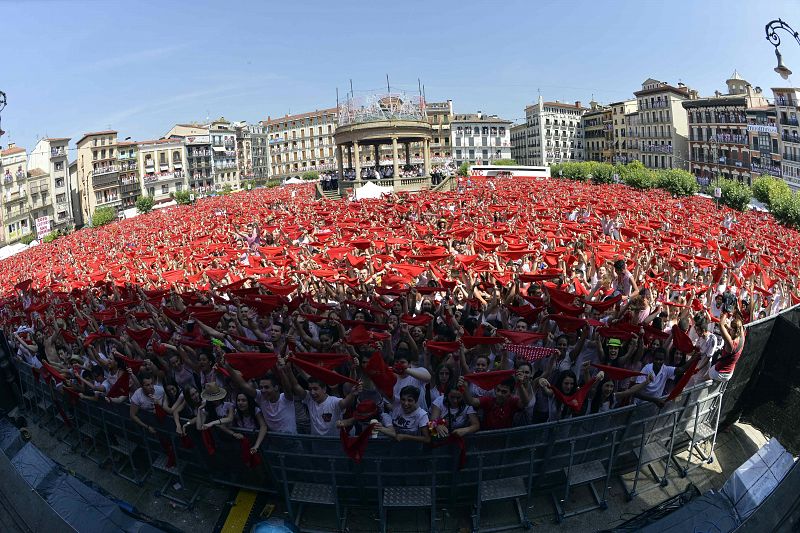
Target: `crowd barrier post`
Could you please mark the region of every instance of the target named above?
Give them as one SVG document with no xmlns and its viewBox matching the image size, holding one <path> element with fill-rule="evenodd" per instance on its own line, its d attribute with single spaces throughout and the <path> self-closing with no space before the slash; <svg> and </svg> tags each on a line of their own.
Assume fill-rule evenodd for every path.
<svg viewBox="0 0 800 533">
<path fill-rule="evenodd" d="M 722 398 L 725 387 L 725 383 L 714 382 L 715 390 L 707 396 L 698 400 L 694 407 L 695 413 L 693 420 L 693 426 L 690 437 L 685 464 L 680 470 L 681 477 L 686 477 L 688 473 L 705 464 L 711 464 L 714 460 L 714 451 L 722 407 Z M 711 440 L 711 449 L 706 453 L 699 446 Z M 700 458 L 700 463 L 692 464 L 692 459 L 695 454 Z M 703 406 L 708 404 L 712 406 L 707 410 L 703 411 Z M 708 423 L 709 417 L 713 418 L 713 425 Z M 678 459 L 674 458 L 677 465 Z"/>
</svg>

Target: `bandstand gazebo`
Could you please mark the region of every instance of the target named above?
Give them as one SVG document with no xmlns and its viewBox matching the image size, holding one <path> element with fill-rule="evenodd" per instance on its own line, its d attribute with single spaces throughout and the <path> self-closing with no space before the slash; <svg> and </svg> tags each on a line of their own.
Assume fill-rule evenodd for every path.
<svg viewBox="0 0 800 533">
<path fill-rule="evenodd" d="M 425 108 L 421 98 L 408 97 L 403 93 L 372 94 L 360 100 L 350 97 L 338 107 L 338 125 L 335 131 L 336 155 L 339 174 L 339 188 L 342 193 L 347 187 L 356 189 L 366 183 L 362 176 L 362 158 L 367 157 L 374 161 L 375 171 L 379 169 L 381 158 L 381 146 L 391 146 L 392 178 L 371 180 L 382 186 L 392 186 L 395 190 L 412 191 L 429 187 L 431 170 L 430 144 L 432 135 L 432 127 L 426 120 Z M 401 177 L 401 164 L 405 169 L 412 165 L 412 146 L 416 143 L 421 144 L 423 165 L 421 176 Z M 353 181 L 344 179 L 345 164 L 354 177 Z"/>
</svg>

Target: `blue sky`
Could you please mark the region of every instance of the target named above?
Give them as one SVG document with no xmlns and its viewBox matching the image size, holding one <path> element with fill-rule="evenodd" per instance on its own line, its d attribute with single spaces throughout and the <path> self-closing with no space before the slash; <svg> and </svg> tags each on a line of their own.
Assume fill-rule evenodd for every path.
<svg viewBox="0 0 800 533">
<path fill-rule="evenodd" d="M 0 61 L 0 90 L 7 92 L 8 106 L 2 113 L 3 146 L 12 141 L 31 150 L 40 136 L 70 136 L 75 141 L 82 133 L 110 127 L 137 140 L 160 137 L 175 123 L 221 116 L 234 120 L 256 120 L 335 105 L 337 86 L 343 95 L 352 79 L 356 92 L 384 87 L 387 73 L 394 88 L 416 91 L 418 77 L 424 82 L 428 101 L 453 99 L 456 112 L 485 111 L 516 121 L 524 116 L 524 107 L 536 100 L 538 88 L 546 100 L 611 102 L 630 97 L 649 76 L 675 84 L 680 80 L 706 95 L 722 88 L 735 67 L 751 84 L 765 88 L 788 85 L 772 71 L 775 64 L 773 48 L 764 38 L 764 24 L 779 16 L 800 30 L 800 4 L 797 0 L 743 1 L 541 1 L 328 1 L 261 2 L 95 1 L 0 1 L 4 48 Z M 800 47 L 784 32 L 782 50 L 786 64 L 800 74 Z"/>
</svg>

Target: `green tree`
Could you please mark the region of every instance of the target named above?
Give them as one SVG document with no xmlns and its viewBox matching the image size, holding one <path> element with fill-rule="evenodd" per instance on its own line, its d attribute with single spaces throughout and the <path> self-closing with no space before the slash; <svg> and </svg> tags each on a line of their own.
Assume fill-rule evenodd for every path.
<svg viewBox="0 0 800 533">
<path fill-rule="evenodd" d="M 657 187 L 664 189 L 677 196 L 689 196 L 698 192 L 699 186 L 694 175 L 687 171 L 679 169 L 666 169 L 656 172 L 656 183 Z"/>
<path fill-rule="evenodd" d="M 725 179 L 720 181 L 721 196 L 720 199 L 721 203 L 738 211 L 745 211 L 752 197 L 752 191 L 748 186 L 735 180 Z"/>
<path fill-rule="evenodd" d="M 800 194 L 796 193 L 790 193 L 776 198 L 771 208 L 773 214 L 777 221 L 785 225 L 796 229 L 800 229 Z"/>
<path fill-rule="evenodd" d="M 608 184 L 613 183 L 613 178 L 615 171 L 614 166 L 610 164 L 601 162 L 587 162 L 586 165 L 588 166 L 589 174 L 593 183 L 598 184 Z"/>
<path fill-rule="evenodd" d="M 232 190 L 232 185 L 228 183 L 225 183 L 222 188 L 220 192 L 220 194 L 224 195 L 228 195 L 231 194 Z"/>
<path fill-rule="evenodd" d="M 791 195 L 791 190 L 787 183 L 781 179 L 768 175 L 761 175 L 753 181 L 752 189 L 753 197 L 767 206 L 771 209 L 777 202 L 780 198 Z"/>
<path fill-rule="evenodd" d="M 314 170 L 310 170 L 305 172 L 301 175 L 301 179 L 308 181 L 318 180 L 320 176 L 318 172 Z"/>
<path fill-rule="evenodd" d="M 98 207 L 95 211 L 92 217 L 92 227 L 99 227 L 107 224 L 116 220 L 117 216 L 116 211 L 111 207 Z"/>
<path fill-rule="evenodd" d="M 42 238 L 43 243 L 48 243 L 52 242 L 61 236 L 59 231 L 55 230 L 49 233 Z"/>
<path fill-rule="evenodd" d="M 191 192 L 187 190 L 182 190 L 174 192 L 174 198 L 177 204 L 182 205 L 191 204 Z"/>
<path fill-rule="evenodd" d="M 153 210 L 154 202 L 154 198 L 151 196 L 140 196 L 136 201 L 135 205 L 138 212 L 144 214 L 148 213 Z"/>
<path fill-rule="evenodd" d="M 22 244 L 28 245 L 35 240 L 36 235 L 33 233 L 29 233 L 27 234 L 22 236 L 20 240 Z"/>
<path fill-rule="evenodd" d="M 510 166 L 515 165 L 518 163 L 513 159 L 496 159 L 491 162 L 492 165 L 506 166 Z"/>
<path fill-rule="evenodd" d="M 467 176 L 469 171 L 470 163 L 465 161 L 465 162 L 460 165 L 456 173 L 460 176 L 465 177 Z"/>
<path fill-rule="evenodd" d="M 655 175 L 651 170 L 646 168 L 640 161 L 635 161 L 625 166 L 621 175 L 622 179 L 626 185 L 639 189 L 650 189 L 656 187 L 656 179 Z"/>
</svg>

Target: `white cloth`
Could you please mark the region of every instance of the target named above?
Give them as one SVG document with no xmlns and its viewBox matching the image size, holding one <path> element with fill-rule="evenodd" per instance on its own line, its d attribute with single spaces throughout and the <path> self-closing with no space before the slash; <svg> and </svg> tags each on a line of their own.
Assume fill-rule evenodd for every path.
<svg viewBox="0 0 800 533">
<path fill-rule="evenodd" d="M 422 429 L 426 427 L 429 420 L 427 412 L 418 406 L 416 410 L 409 414 L 406 414 L 401 407 L 395 407 L 390 415 L 386 414 L 382 415 L 382 421 L 384 426 L 392 425 L 397 433 L 412 435 L 419 435 Z"/>
<path fill-rule="evenodd" d="M 642 390 L 642 394 L 653 397 L 662 397 L 667 381 L 675 377 L 675 367 L 662 364 L 661 368 L 658 374 L 656 374 L 654 380 L 650 383 Z M 641 373 L 645 375 L 637 376 L 636 383 L 641 383 L 646 380 L 646 376 L 653 372 L 653 364 L 649 363 L 642 368 Z"/>
</svg>

